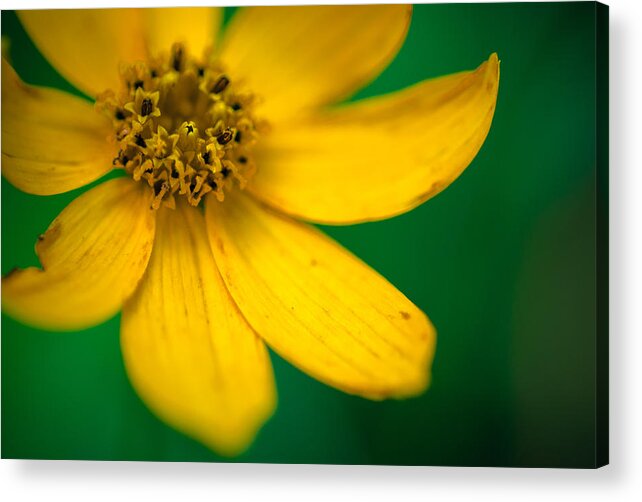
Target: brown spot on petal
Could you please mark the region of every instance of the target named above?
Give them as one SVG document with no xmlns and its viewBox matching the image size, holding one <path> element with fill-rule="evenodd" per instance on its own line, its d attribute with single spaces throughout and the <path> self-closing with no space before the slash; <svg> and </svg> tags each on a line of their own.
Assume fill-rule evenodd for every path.
<svg viewBox="0 0 642 502">
<path fill-rule="evenodd" d="M 17 267 L 13 267 L 10 271 L 2 276 L 5 280 L 6 279 L 15 274 L 21 269 Z"/>
<path fill-rule="evenodd" d="M 47 243 L 50 244 L 58 238 L 60 234 L 61 230 L 61 225 L 59 221 L 54 221 L 44 234 L 39 235 L 38 240 L 40 242 L 47 240 Z"/>
<path fill-rule="evenodd" d="M 415 198 L 415 203 L 422 203 L 431 197 L 435 195 L 445 188 L 444 183 L 440 181 L 436 181 L 431 185 L 429 189 L 421 194 Z"/>
</svg>

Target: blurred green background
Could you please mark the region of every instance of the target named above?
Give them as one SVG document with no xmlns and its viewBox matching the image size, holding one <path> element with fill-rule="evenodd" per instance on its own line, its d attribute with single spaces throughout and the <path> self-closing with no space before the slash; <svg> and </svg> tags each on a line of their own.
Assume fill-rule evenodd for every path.
<svg viewBox="0 0 642 502">
<path fill-rule="evenodd" d="M 494 51 L 502 59 L 498 105 L 489 137 L 473 163 L 451 187 L 412 212 L 386 221 L 325 230 L 384 275 L 429 315 L 439 330 L 432 387 L 421 397 L 404 401 L 372 402 L 340 393 L 309 378 L 272 353 L 279 394 L 278 410 L 260 433 L 251 449 L 234 461 L 255 462 L 590 467 L 595 463 L 595 310 L 596 166 L 595 7 L 593 3 L 553 3 L 545 4 L 417 5 L 405 44 L 389 68 L 354 99 L 393 91 L 429 77 L 475 68 Z M 147 410 L 127 382 L 119 349 L 119 317 L 84 332 L 52 333 L 28 328 L 2 315 L 2 456 L 11 458 L 211 461 L 222 460 L 203 446 L 164 425 Z M 36 197 L 19 192 L 2 179 L 2 272 L 38 263 L 32 246 L 54 217 L 83 190 L 52 197 Z M 10 56 L 18 73 L 28 82 L 74 91 L 36 51 L 13 12 L 2 12 L 2 35 L 10 39 Z"/>
</svg>

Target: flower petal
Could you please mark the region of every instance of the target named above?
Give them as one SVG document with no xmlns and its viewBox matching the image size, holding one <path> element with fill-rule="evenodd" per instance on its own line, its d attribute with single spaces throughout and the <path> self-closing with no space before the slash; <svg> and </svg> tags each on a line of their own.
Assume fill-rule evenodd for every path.
<svg viewBox="0 0 642 502">
<path fill-rule="evenodd" d="M 145 50 L 139 9 L 66 9 L 64 10 L 38 10 L 18 11 L 17 13 L 25 29 L 40 51 L 59 72 L 73 84 L 88 95 L 95 97 L 98 93 L 110 88 L 115 90 L 120 88 L 119 71 L 119 63 L 123 61 L 132 62 L 145 59 Z"/>
<path fill-rule="evenodd" d="M 154 412 L 172 425 L 197 438 L 215 450 L 228 455 L 237 454 L 248 446 L 263 423 L 272 414 L 275 404 L 275 389 L 270 361 L 264 344 L 251 329 L 229 295 L 218 272 L 208 243 L 202 212 L 180 203 L 176 210 L 160 209 L 157 237 L 148 269 L 137 292 L 124 306 L 121 329 L 123 354 L 130 378 L 137 391 Z"/>
<path fill-rule="evenodd" d="M 57 194 L 77 188 L 93 181 L 112 169 L 113 152 L 106 139 L 109 132 L 108 124 L 87 101 L 57 90 L 32 86 L 23 83 L 8 63 L 3 58 L 2 63 L 2 174 L 16 187 L 26 192 L 39 195 Z"/>
<path fill-rule="evenodd" d="M 153 242 L 155 222 L 150 205 L 151 192 L 128 179 L 118 178 L 104 183 L 81 195 L 62 211 L 36 245 L 36 251 L 42 264 L 42 270 L 34 267 L 14 271 L 2 279 L 2 307 L 9 315 L 23 322 L 40 328 L 58 330 L 82 329 L 101 322 L 116 314 L 125 300 L 134 290 L 147 265 Z"/>
<path fill-rule="evenodd" d="M 461 73 L 426 81 L 403 91 L 384 97 L 370 99 L 315 117 L 304 123 L 290 125 L 281 131 L 277 128 L 261 144 L 262 149 L 257 155 L 258 171 L 249 188 L 261 200 L 285 212 L 308 220 L 332 224 L 345 224 L 386 218 L 408 211 L 438 193 L 455 180 L 474 158 L 487 136 L 495 109 L 499 78 L 499 63 L 495 53 L 475 71 Z"/>
<path fill-rule="evenodd" d="M 248 197 L 236 193 L 221 204 L 211 199 L 205 208 L 211 247 L 221 274 L 232 296 L 248 321 L 261 337 L 282 356 L 312 376 L 343 391 L 375 399 L 413 395 L 424 390 L 428 382 L 429 366 L 434 352 L 435 332 L 425 315 L 387 281 L 347 251 L 315 229 L 260 207 Z"/>
<path fill-rule="evenodd" d="M 161 51 L 169 51 L 173 43 L 180 42 L 186 44 L 189 51 L 196 56 L 201 56 L 206 48 L 214 48 L 216 40 L 222 21 L 223 13 L 221 8 L 213 8 L 189 7 L 187 8 L 154 8 L 142 10 L 147 48 L 151 55 L 156 54 Z"/>
<path fill-rule="evenodd" d="M 405 39 L 413 7 L 405 5 L 361 5 L 357 6 L 317 6 L 257 7 L 244 9 L 236 15 L 224 37 L 221 56 L 233 77 L 247 82 L 248 87 L 265 99 L 260 113 L 272 122 L 285 119 L 306 109 L 318 107 L 345 97 L 370 81 L 393 59 Z"/>
</svg>

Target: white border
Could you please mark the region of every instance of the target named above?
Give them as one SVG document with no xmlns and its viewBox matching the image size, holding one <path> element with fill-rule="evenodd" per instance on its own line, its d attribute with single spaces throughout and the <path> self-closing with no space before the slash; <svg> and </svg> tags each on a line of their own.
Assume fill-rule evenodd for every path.
<svg viewBox="0 0 642 502">
<path fill-rule="evenodd" d="M 575 500 L 592 501 L 641 500 L 642 488 L 642 386 L 642 329 L 639 312 L 642 308 L 642 227 L 640 220 L 642 213 L 642 160 L 638 146 L 642 142 L 641 103 L 642 72 L 640 62 L 642 51 L 641 2 L 637 0 L 611 0 L 610 4 L 611 60 L 610 250 L 611 258 L 610 300 L 611 366 L 611 465 L 597 471 L 536 469 L 440 468 L 233 464 L 185 464 L 171 463 L 0 461 L 0 498 L 7 500 L 87 501 L 144 500 L 164 501 L 221 500 L 301 501 L 358 500 L 399 502 L 416 500 L 509 501 Z M 2 8 L 100 7 L 133 6 L 170 6 L 178 3 L 171 0 L 89 1 L 4 0 Z M 238 5 L 314 3 L 308 0 L 294 2 L 285 0 L 220 2 L 188 0 L 187 5 L 229 4 Z M 317 3 L 348 3 L 334 0 L 325 0 Z M 376 3 L 356 0 L 349 3 Z"/>
</svg>

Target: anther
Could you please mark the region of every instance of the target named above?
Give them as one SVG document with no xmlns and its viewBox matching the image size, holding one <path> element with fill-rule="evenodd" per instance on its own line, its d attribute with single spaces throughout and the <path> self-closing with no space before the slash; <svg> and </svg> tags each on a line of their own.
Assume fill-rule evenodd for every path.
<svg viewBox="0 0 642 502">
<path fill-rule="evenodd" d="M 242 164 L 246 164 L 248 159 L 244 156 L 240 156 L 238 159 L 238 162 Z"/>
<path fill-rule="evenodd" d="M 130 131 L 127 127 L 123 127 L 117 134 L 117 136 L 116 136 L 119 141 L 126 137 L 130 132 Z"/>
<path fill-rule="evenodd" d="M 206 164 L 210 164 L 210 151 L 206 151 L 202 156 L 203 162 Z"/>
<path fill-rule="evenodd" d="M 117 109 L 119 110 L 116 110 L 115 115 L 116 120 L 123 120 L 125 119 L 125 115 L 123 111 L 121 109 Z"/>
<path fill-rule="evenodd" d="M 219 94 L 224 91 L 227 87 L 229 85 L 230 81 L 225 75 L 222 75 L 214 85 L 210 91 L 214 94 Z"/>
<path fill-rule="evenodd" d="M 224 145 L 228 143 L 232 140 L 233 136 L 231 129 L 227 128 L 227 129 L 220 133 L 216 136 L 217 142 L 222 145 Z"/>
<path fill-rule="evenodd" d="M 154 183 L 153 187 L 155 196 L 161 193 L 161 191 L 167 191 L 169 187 L 167 185 L 164 180 L 158 180 Z"/>
<path fill-rule="evenodd" d="M 135 144 L 140 147 L 145 148 L 147 145 L 145 140 L 140 134 L 136 134 L 135 137 Z"/>
<path fill-rule="evenodd" d="M 180 71 L 182 66 L 183 52 L 183 48 L 179 45 L 175 46 L 175 47 L 172 59 L 172 67 L 176 72 Z"/>
<path fill-rule="evenodd" d="M 194 133 L 194 127 L 190 124 L 189 124 L 186 126 L 187 134 Z"/>
<path fill-rule="evenodd" d="M 241 109 L 242 107 L 240 103 L 236 103 L 236 102 L 232 104 L 231 107 L 234 111 L 237 111 Z"/>
<path fill-rule="evenodd" d="M 234 138 L 235 142 L 240 143 L 242 135 L 241 136 L 241 131 L 237 131 Z"/>
<path fill-rule="evenodd" d="M 197 70 L 197 74 L 199 77 L 203 77 L 205 72 L 205 69 L 203 67 L 199 67 Z"/>
<path fill-rule="evenodd" d="M 139 88 L 143 88 L 144 84 L 145 83 L 141 80 L 136 80 L 133 85 L 134 89 L 135 90 Z"/>
<path fill-rule="evenodd" d="M 151 100 L 152 99 L 146 98 L 142 100 L 141 109 L 141 116 L 147 116 L 152 113 L 153 109 L 153 104 Z"/>
</svg>

